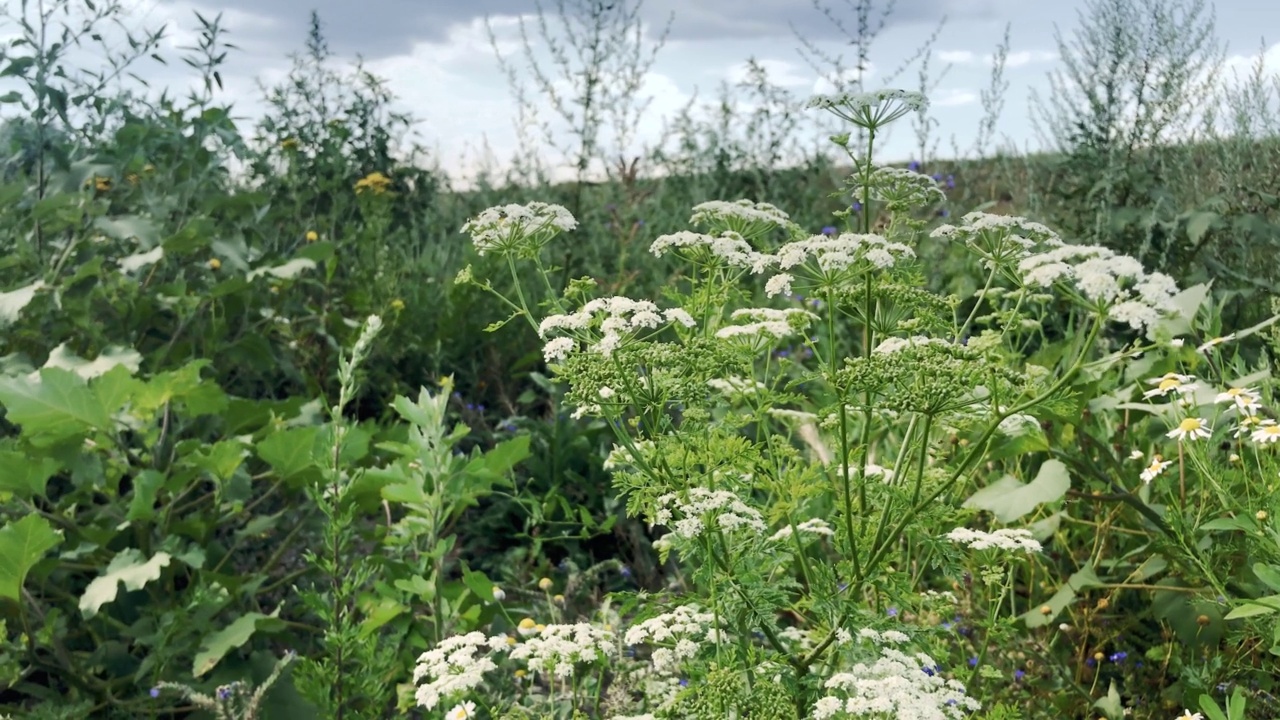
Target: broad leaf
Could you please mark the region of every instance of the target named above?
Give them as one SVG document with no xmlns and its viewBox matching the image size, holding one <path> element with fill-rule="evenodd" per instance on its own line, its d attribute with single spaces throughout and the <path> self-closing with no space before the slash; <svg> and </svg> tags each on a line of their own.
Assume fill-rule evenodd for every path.
<svg viewBox="0 0 1280 720">
<path fill-rule="evenodd" d="M 147 583 L 158 579 L 163 568 L 169 564 L 171 557 L 168 553 L 158 552 L 150 560 L 144 560 L 142 553 L 134 548 L 129 548 L 117 554 L 108 566 L 104 574 L 94 579 L 85 590 L 80 599 L 79 607 L 86 619 L 94 617 L 102 606 L 115 600 L 119 590 L 119 585 L 123 583 L 127 591 L 141 590 Z"/>
<path fill-rule="evenodd" d="M 314 426 L 283 429 L 275 432 L 258 442 L 255 448 L 260 458 L 269 464 L 279 477 L 288 478 L 314 466 L 313 451 L 319 428 Z"/>
<path fill-rule="evenodd" d="M 0 530 L 0 596 L 18 601 L 21 595 L 21 589 L 27 575 L 46 553 L 62 542 L 61 531 L 54 530 L 48 521 L 38 515 L 30 514 Z"/>
<path fill-rule="evenodd" d="M 1031 512 L 1039 505 L 1061 499 L 1070 488 L 1070 478 L 1065 464 L 1057 460 L 1047 460 L 1042 464 L 1036 478 L 1027 485 L 1010 476 L 1005 476 L 977 492 L 964 502 L 964 507 L 991 511 L 1001 523 L 1009 523 Z"/>
<path fill-rule="evenodd" d="M 88 388 L 84 379 L 69 371 L 58 368 L 45 368 L 40 371 L 38 382 L 28 378 L 0 378 L 0 403 L 7 409 L 7 420 L 22 426 L 24 433 L 31 435 L 50 435 L 60 439 L 82 432 L 88 428 L 108 430 L 111 426 L 111 417 L 97 395 Z"/>
<path fill-rule="evenodd" d="M 0 328 L 6 327 L 17 320 L 21 312 L 31 301 L 37 292 L 46 286 L 42 280 L 37 281 L 24 287 L 5 293 L 0 293 Z"/>
<path fill-rule="evenodd" d="M 29 500 L 35 497 L 43 497 L 48 479 L 60 469 L 60 465 L 55 459 L 48 457 L 31 458 L 27 454 L 11 451 L 0 451 L 0 493 L 9 493 L 20 500 Z"/>
<path fill-rule="evenodd" d="M 93 361 L 86 360 L 77 356 L 67 348 L 67 344 L 63 343 L 52 350 L 44 366 L 46 368 L 58 368 L 71 371 L 83 378 L 90 379 L 101 376 L 118 366 L 123 366 L 131 372 L 137 372 L 143 356 L 134 349 L 117 346 L 109 346 Z"/>
<path fill-rule="evenodd" d="M 260 623 L 272 621 L 274 617 L 255 612 L 251 612 L 238 618 L 228 626 L 208 635 L 201 641 L 200 648 L 194 659 L 192 670 L 193 676 L 198 678 L 213 669 L 230 650 L 244 645 L 258 629 Z"/>
</svg>

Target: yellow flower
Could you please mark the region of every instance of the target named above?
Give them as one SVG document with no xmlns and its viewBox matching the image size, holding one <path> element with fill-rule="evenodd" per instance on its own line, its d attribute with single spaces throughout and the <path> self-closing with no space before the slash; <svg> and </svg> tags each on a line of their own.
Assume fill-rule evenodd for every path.
<svg viewBox="0 0 1280 720">
<path fill-rule="evenodd" d="M 514 672 L 514 676 L 518 679 L 522 679 L 527 676 L 527 671 L 523 669 L 518 669 Z"/>
<path fill-rule="evenodd" d="M 306 242 L 314 242 L 318 240 L 319 236 L 317 232 L 313 230 L 308 230 L 305 235 Z"/>
<path fill-rule="evenodd" d="M 533 634 L 536 632 L 537 624 L 533 619 L 526 617 L 520 621 L 517 627 L 518 633 L 522 636 L 528 636 Z"/>
<path fill-rule="evenodd" d="M 112 186 L 110 178 L 99 176 L 95 176 L 93 180 L 95 188 L 98 192 L 106 192 L 110 190 Z"/>
<path fill-rule="evenodd" d="M 217 258 L 213 258 L 208 261 L 208 266 L 211 270 L 215 271 L 221 268 L 221 260 Z"/>
<path fill-rule="evenodd" d="M 390 301 L 390 307 L 397 312 L 405 310 L 405 302 L 401 299 L 397 298 Z"/>
<path fill-rule="evenodd" d="M 1194 440 L 1200 438 L 1208 438 L 1211 434 L 1211 430 L 1202 419 L 1194 417 L 1190 417 L 1181 421 L 1179 425 L 1174 429 L 1166 434 L 1168 437 L 1180 440 Z"/>
<path fill-rule="evenodd" d="M 538 586 L 541 590 L 546 591 L 550 589 L 553 585 L 553 582 L 550 578 L 544 577 L 538 581 Z"/>
<path fill-rule="evenodd" d="M 354 187 L 357 194 L 361 194 L 367 190 L 376 195 L 385 193 L 393 182 L 381 172 L 373 172 L 363 178 L 356 183 Z"/>
<path fill-rule="evenodd" d="M 553 601 L 557 604 L 563 605 L 565 601 L 563 594 L 558 594 L 553 597 Z"/>
</svg>

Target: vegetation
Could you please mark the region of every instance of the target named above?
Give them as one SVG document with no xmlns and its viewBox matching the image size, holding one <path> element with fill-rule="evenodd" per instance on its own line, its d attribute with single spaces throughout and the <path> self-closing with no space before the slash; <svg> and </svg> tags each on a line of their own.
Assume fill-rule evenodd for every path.
<svg viewBox="0 0 1280 720">
<path fill-rule="evenodd" d="M 130 68 L 159 55 L 164 29 L 131 34 L 117 53 L 98 30 L 129 25 L 121 3 L 20 5 L 0 70 L 14 84 L 0 131 L 0 717 L 29 718 L 982 718 L 1280 718 L 1280 432 L 1274 366 L 1280 351 L 1280 192 L 1280 80 L 1264 70 L 1228 80 L 1208 7 L 1194 0 L 1090 1 L 1040 108 L 1046 153 L 988 152 L 998 132 L 1009 34 L 998 49 L 978 142 L 944 161 L 926 96 L 938 86 L 930 36 L 894 78 L 919 77 L 914 90 L 864 87 L 864 68 L 887 11 L 864 0 L 816 7 L 850 38 L 856 58 L 833 57 L 799 37 L 804 56 L 835 90 L 819 98 L 794 97 L 752 59 L 744 82 L 671 118 L 664 143 L 626 157 L 645 107 L 640 82 L 665 40 L 628 0 L 561 2 L 522 25 L 522 64 L 506 63 L 517 111 L 526 121 L 544 93 L 572 136 L 527 124 L 571 162 L 572 181 L 552 184 L 546 157 L 515 157 L 510 174 L 458 188 L 420 145 L 384 82 L 360 66 L 338 68 L 317 16 L 286 80 L 262 89 L 268 112 L 250 128 L 219 97 L 229 43 L 220 19 L 195 15 L 200 40 L 179 58 L 201 81 L 188 97 L 142 93 Z M 905 168 L 878 163 L 877 142 L 891 126 L 915 132 L 920 158 Z M 95 46 L 107 69 L 75 68 L 72 51 Z"/>
</svg>

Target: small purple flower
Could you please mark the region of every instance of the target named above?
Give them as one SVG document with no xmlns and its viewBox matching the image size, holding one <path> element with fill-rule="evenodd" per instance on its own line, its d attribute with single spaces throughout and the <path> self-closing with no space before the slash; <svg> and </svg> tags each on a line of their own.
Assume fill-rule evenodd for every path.
<svg viewBox="0 0 1280 720">
<path fill-rule="evenodd" d="M 630 567 L 626 565 L 622 565 L 620 569 L 620 574 L 625 578 L 630 578 L 632 575 L 632 571 Z"/>
<path fill-rule="evenodd" d="M 1014 678 L 1015 682 L 1021 682 L 1025 677 L 1026 673 L 1021 669 L 1017 669 L 1014 673 Z"/>
<path fill-rule="evenodd" d="M 897 617 L 899 612 L 896 607 L 891 607 L 887 609 L 887 615 L 891 617 Z"/>
<path fill-rule="evenodd" d="M 913 160 L 908 163 L 908 169 L 912 171 L 918 171 L 920 167 L 920 162 Z"/>
<path fill-rule="evenodd" d="M 1119 651 L 1114 653 L 1109 656 L 1109 660 L 1114 663 L 1119 663 L 1123 661 L 1127 658 L 1127 652 Z"/>
<path fill-rule="evenodd" d="M 848 587 L 848 583 L 840 583 L 839 587 L 838 588 L 838 592 L 844 592 Z"/>
<path fill-rule="evenodd" d="M 944 208 L 945 209 L 941 209 L 936 213 L 940 217 L 945 218 L 949 217 L 950 213 L 949 210 Z"/>
<path fill-rule="evenodd" d="M 687 687 L 689 683 L 688 679 L 686 678 L 681 678 L 679 682 L 680 686 L 683 687 Z"/>
<path fill-rule="evenodd" d="M 948 188 L 955 188 L 955 182 L 954 175 L 948 174 L 946 182 Z"/>
<path fill-rule="evenodd" d="M 1086 659 L 1085 663 L 1088 667 L 1092 668 L 1096 666 L 1096 662 L 1094 658 L 1091 657 Z"/>
<path fill-rule="evenodd" d="M 858 201 L 854 201 L 850 207 L 853 212 L 860 212 L 862 208 L 862 203 Z"/>
<path fill-rule="evenodd" d="M 935 173 L 931 176 L 933 180 L 937 181 L 941 181 L 943 177 L 941 173 Z"/>
<path fill-rule="evenodd" d="M 151 698 L 157 698 L 161 695 L 161 690 L 157 687 L 152 687 L 149 692 Z"/>
<path fill-rule="evenodd" d="M 979 661 L 978 657 L 974 656 L 968 659 L 968 663 L 970 667 L 977 667 Z"/>
<path fill-rule="evenodd" d="M 643 227 L 645 224 L 645 220 L 642 219 L 638 219 L 634 221 L 634 227 Z"/>
<path fill-rule="evenodd" d="M 828 236 L 833 235 L 837 233 L 837 228 L 833 226 L 825 226 L 822 230 L 822 234 Z"/>
<path fill-rule="evenodd" d="M 506 421 L 499 426 L 499 429 L 505 432 L 510 432 L 514 433 L 518 429 L 514 422 L 510 421 Z"/>
</svg>

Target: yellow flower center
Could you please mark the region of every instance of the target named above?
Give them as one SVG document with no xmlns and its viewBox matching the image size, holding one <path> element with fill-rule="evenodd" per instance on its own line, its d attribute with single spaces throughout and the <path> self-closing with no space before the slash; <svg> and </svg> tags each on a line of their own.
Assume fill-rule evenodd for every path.
<svg viewBox="0 0 1280 720">
<path fill-rule="evenodd" d="M 1175 378 L 1168 378 L 1163 380 L 1162 380 L 1158 387 L 1159 391 L 1166 391 L 1180 387 L 1182 382 Z"/>
<path fill-rule="evenodd" d="M 1178 427 L 1179 430 L 1185 433 L 1193 432 L 1202 428 L 1203 424 L 1202 420 L 1198 418 L 1187 418 L 1182 420 Z"/>
<path fill-rule="evenodd" d="M 1270 436 L 1280 436 L 1280 425 L 1273 425 L 1267 426 L 1261 428 L 1260 432 L 1265 435 Z"/>
</svg>

